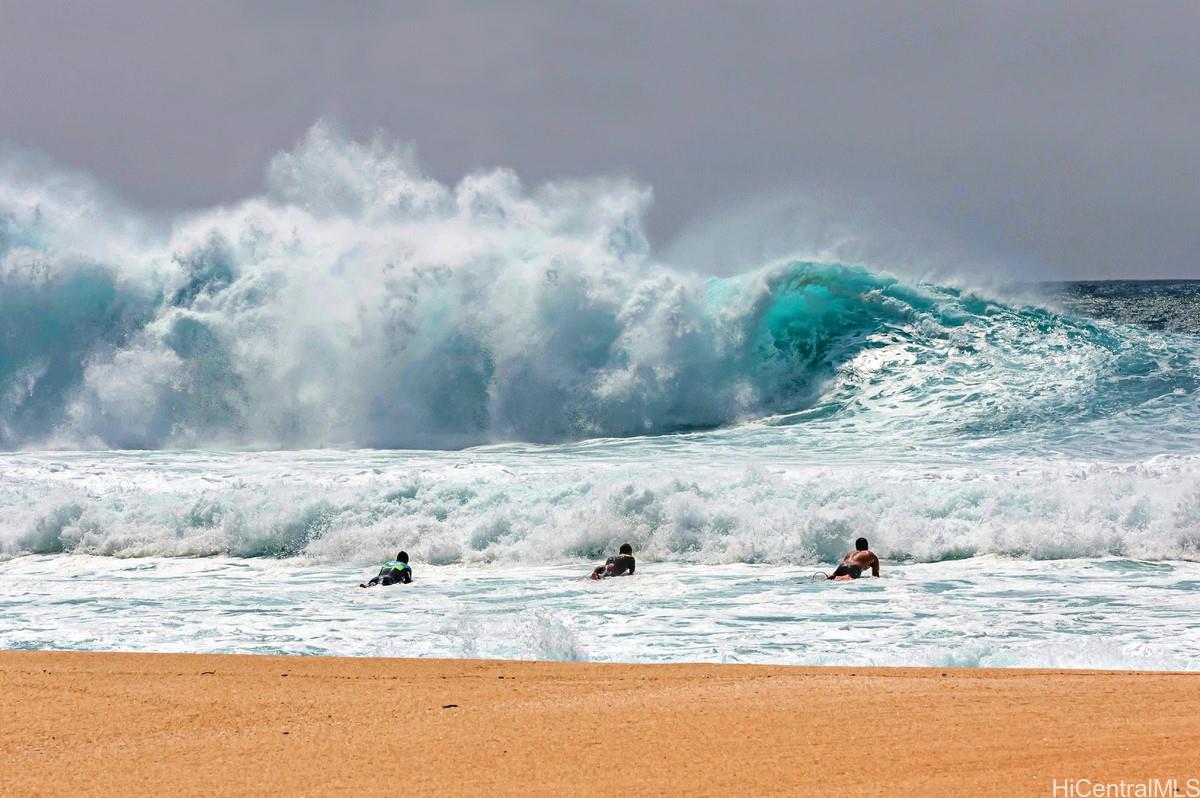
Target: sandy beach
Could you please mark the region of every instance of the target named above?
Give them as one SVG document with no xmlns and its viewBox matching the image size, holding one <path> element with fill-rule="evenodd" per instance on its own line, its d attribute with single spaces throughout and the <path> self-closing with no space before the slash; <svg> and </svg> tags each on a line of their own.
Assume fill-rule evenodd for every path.
<svg viewBox="0 0 1200 798">
<path fill-rule="evenodd" d="M 1061 671 L 803 668 L 712 665 L 620 665 L 573 663 L 36 652 L 0 651 L 0 793 L 10 796 L 77 795 L 346 795 L 375 792 L 433 795 L 575 795 L 620 792 L 641 795 L 1053 795 L 1055 780 L 1125 781 L 1176 778 L 1183 791 L 1200 772 L 1194 753 L 1200 749 L 1200 674 Z"/>
</svg>

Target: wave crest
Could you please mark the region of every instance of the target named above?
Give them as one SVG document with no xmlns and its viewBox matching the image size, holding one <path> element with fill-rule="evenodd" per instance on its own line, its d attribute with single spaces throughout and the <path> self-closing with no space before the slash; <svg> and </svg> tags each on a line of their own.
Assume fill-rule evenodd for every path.
<svg viewBox="0 0 1200 798">
<path fill-rule="evenodd" d="M 1195 343 L 1064 318 L 1044 310 L 1011 306 L 949 288 L 910 282 L 859 267 L 787 260 L 735 278 L 706 280 L 652 260 L 641 225 L 650 190 L 629 181 L 603 180 L 550 184 L 530 192 L 507 170 L 470 175 L 451 188 L 422 175 L 410 152 L 380 139 L 360 145 L 319 124 L 296 149 L 272 160 L 265 193 L 233 205 L 174 218 L 167 232 L 154 233 L 155 220 L 121 209 L 85 183 L 4 175 L 0 183 L 0 447 L 303 447 L 336 446 L 453 448 L 506 440 L 545 442 L 711 429 L 769 416 L 781 425 L 837 416 L 865 427 L 905 420 L 913 434 L 988 436 L 1042 423 L 1067 424 L 1147 409 L 1195 397 L 1197 357 Z"/>
</svg>

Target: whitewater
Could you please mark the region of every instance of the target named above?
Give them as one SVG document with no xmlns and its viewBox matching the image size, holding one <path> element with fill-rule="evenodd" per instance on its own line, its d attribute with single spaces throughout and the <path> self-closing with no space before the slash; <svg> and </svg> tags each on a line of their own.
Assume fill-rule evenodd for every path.
<svg viewBox="0 0 1200 798">
<path fill-rule="evenodd" d="M 642 229 L 651 191 L 629 179 L 592 179 L 525 188 L 510 170 L 472 174 L 450 187 L 423 175 L 411 152 L 382 138 L 360 144 L 321 124 L 270 164 L 263 193 L 234 204 L 180 214 L 133 209 L 99 185 L 21 152 L 0 150 L 0 647 L 671 661 L 1041 666 L 1200 669 L 1200 631 L 1188 621 L 1200 589 L 1200 296 L 1196 283 L 1005 286 L 962 277 L 937 279 L 811 256 L 775 258 L 737 276 L 710 277 L 654 257 Z M 883 578 L 833 586 L 812 580 L 865 534 L 884 562 Z M 361 591 L 354 586 L 402 547 L 414 558 L 414 586 Z M 640 557 L 637 577 L 594 583 L 582 575 L 626 541 Z"/>
</svg>

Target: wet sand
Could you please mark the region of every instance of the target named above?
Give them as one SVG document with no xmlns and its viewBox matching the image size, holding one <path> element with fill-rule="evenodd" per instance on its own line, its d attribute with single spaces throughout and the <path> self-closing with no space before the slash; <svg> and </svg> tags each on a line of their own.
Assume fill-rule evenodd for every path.
<svg viewBox="0 0 1200 798">
<path fill-rule="evenodd" d="M 652 665 L 0 651 L 0 794 L 7 796 L 94 795 L 414 795 L 805 795 L 1055 795 L 1055 780 L 1126 781 L 1175 778 L 1186 796 L 1189 778 L 1200 780 L 1200 674 L 1063 671 L 822 668 L 709 665 Z"/>
</svg>

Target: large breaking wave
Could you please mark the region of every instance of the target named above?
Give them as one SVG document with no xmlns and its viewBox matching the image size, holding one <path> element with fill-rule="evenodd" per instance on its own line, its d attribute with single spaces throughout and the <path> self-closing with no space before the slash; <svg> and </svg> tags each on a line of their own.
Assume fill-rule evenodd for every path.
<svg viewBox="0 0 1200 798">
<path fill-rule="evenodd" d="M 546 561 L 598 555 L 629 539 L 650 559 L 767 562 L 827 561 L 863 532 L 887 558 L 942 560 L 992 553 L 1040 558 L 1114 556 L 1166 559 L 1200 558 L 1200 348 L 1196 336 L 1101 320 L 858 266 L 785 259 L 735 277 L 709 279 L 652 257 L 641 228 L 649 190 L 626 180 L 592 180 L 525 189 L 508 170 L 471 175 L 452 188 L 423 176 L 407 152 L 381 140 L 359 145 L 318 124 L 295 150 L 272 161 L 264 194 L 233 205 L 173 217 L 133 211 L 83 179 L 32 167 L 23 155 L 0 157 L 0 449 L 144 449 L 141 453 L 70 452 L 0 455 L 0 558 L 29 552 L 158 555 L 308 556 L 370 563 L 401 543 L 424 562 Z M 222 453 L 213 450 L 344 447 L 453 449 L 503 442 L 513 445 L 440 454 L 369 451 Z"/>
<path fill-rule="evenodd" d="M 954 439 L 1051 429 L 1062 438 L 1082 424 L 1115 418 L 1195 436 L 1178 418 L 1196 407 L 1197 351 L 1193 339 L 1086 321 L 853 266 L 784 260 L 735 278 L 707 279 L 653 260 L 641 228 L 650 191 L 629 181 L 605 180 L 552 184 L 528 192 L 508 170 L 471 175 L 452 188 L 423 176 L 407 151 L 381 141 L 355 144 L 319 124 L 295 150 L 272 161 L 264 194 L 233 205 L 166 219 L 130 211 L 79 178 L 23 174 L 13 156 L 0 169 L 0 448 L 322 447 L 337 446 L 454 448 L 497 441 L 547 442 L 711 429 L 769 417 L 778 425 L 850 418 L 858 428 L 904 424 L 907 436 Z"/>
</svg>

